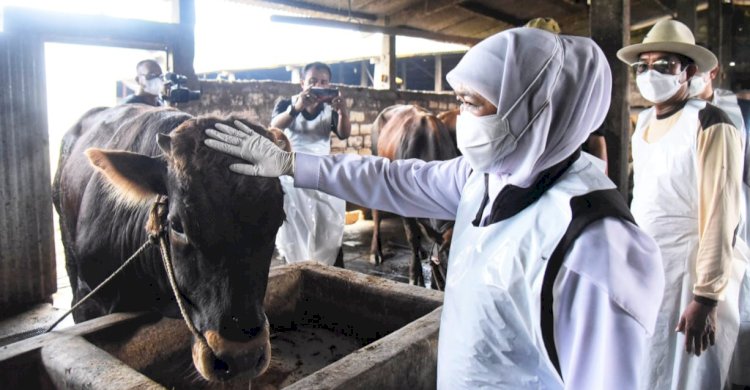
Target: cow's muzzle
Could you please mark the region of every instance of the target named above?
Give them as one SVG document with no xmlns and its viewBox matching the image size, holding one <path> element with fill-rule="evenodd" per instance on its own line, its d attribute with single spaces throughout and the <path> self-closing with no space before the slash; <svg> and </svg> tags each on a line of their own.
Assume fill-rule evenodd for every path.
<svg viewBox="0 0 750 390">
<path fill-rule="evenodd" d="M 271 356 L 271 347 L 269 337 L 269 324 L 267 319 L 260 331 L 246 342 L 231 341 L 223 337 L 217 331 L 207 330 L 203 334 L 207 343 L 199 342 L 193 342 L 192 355 L 194 364 L 199 373 L 206 379 L 212 381 L 225 381 L 238 376 L 253 378 L 263 373 L 269 365 Z"/>
</svg>

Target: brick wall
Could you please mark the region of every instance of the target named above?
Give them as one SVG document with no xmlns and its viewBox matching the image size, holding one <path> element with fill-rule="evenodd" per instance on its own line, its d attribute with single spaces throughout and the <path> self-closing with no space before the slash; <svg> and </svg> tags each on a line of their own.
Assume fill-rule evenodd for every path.
<svg viewBox="0 0 750 390">
<path fill-rule="evenodd" d="M 346 140 L 340 140 L 333 134 L 332 139 L 332 153 L 347 153 L 370 154 L 372 123 L 382 109 L 394 104 L 416 104 L 427 108 L 436 113 L 458 107 L 455 96 L 451 93 L 388 91 L 339 85 L 342 94 L 346 99 L 350 112 L 350 119 L 352 123 L 351 136 Z M 194 115 L 212 114 L 222 117 L 234 112 L 240 112 L 268 127 L 276 100 L 280 97 L 288 97 L 300 92 L 299 84 L 268 81 L 226 82 L 215 81 L 201 81 L 202 99 L 179 107 Z"/>
</svg>

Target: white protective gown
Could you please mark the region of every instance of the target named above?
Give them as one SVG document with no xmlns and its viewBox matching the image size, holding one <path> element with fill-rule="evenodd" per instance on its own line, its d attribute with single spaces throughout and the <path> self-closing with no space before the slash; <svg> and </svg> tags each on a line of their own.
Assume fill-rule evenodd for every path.
<svg viewBox="0 0 750 390">
<path fill-rule="evenodd" d="M 554 285 L 554 337 L 564 384 L 549 363 L 539 335 L 539 295 L 518 295 L 525 289 L 539 291 L 540 285 L 527 286 L 526 281 L 535 281 L 539 274 L 522 275 L 520 267 L 502 268 L 506 263 L 531 265 L 529 272 L 539 272 L 539 258 L 530 256 L 521 260 L 486 257 L 483 250 L 495 247 L 504 236 L 492 235 L 507 224 L 497 223 L 475 230 L 459 208 L 475 213 L 481 203 L 482 177 L 470 183 L 470 167 L 462 157 L 447 161 L 424 162 L 417 160 L 390 161 L 372 156 L 337 155 L 324 157 L 296 154 L 295 185 L 328 192 L 357 203 L 402 215 L 428 218 L 457 219 L 454 232 L 461 235 L 451 248 L 449 275 L 465 282 L 450 284 L 447 291 L 440 333 L 438 363 L 439 388 L 447 390 L 487 388 L 524 389 L 528 388 L 601 389 L 638 389 L 638 376 L 648 335 L 652 333 L 663 286 L 663 278 L 657 244 L 637 226 L 610 217 L 593 223 L 583 231 L 568 252 Z M 543 253 L 565 229 L 570 215 L 569 195 L 613 185 L 583 156 L 571 169 L 565 184 L 551 188 L 542 208 L 534 206 L 518 214 L 518 223 L 531 225 L 530 229 L 502 229 L 507 240 L 514 234 L 524 248 L 543 243 L 545 248 L 529 248 L 529 253 Z M 483 279 L 480 274 L 493 278 L 518 281 L 511 295 L 499 291 L 490 279 Z M 479 256 L 463 260 L 457 253 L 468 237 L 478 245 L 467 252 L 482 251 Z M 472 268 L 475 263 L 495 270 L 488 274 Z M 528 372 L 533 364 L 539 364 L 538 371 Z M 509 297 L 526 300 L 509 303 Z M 528 387 L 527 383 L 538 383 L 541 387 Z M 458 300 L 453 300 L 450 294 L 457 294 Z M 500 354 L 497 360 L 491 357 L 496 353 Z M 473 236 L 478 231 L 488 232 Z M 478 298 L 466 301 L 472 295 Z"/>
<path fill-rule="evenodd" d="M 438 358 L 438 389 L 467 389 L 482 388 L 505 389 L 573 389 L 613 382 L 588 373 L 584 380 L 570 373 L 590 371 L 593 367 L 577 367 L 570 357 L 579 354 L 570 349 L 576 344 L 569 332 L 555 331 L 557 348 L 561 353 L 561 371 L 567 376 L 565 384 L 555 369 L 545 349 L 540 324 L 540 300 L 542 282 L 548 261 L 571 221 L 570 199 L 596 190 L 611 189 L 615 187 L 586 157 L 581 157 L 539 200 L 513 217 L 487 226 L 472 226 L 472 221 L 484 194 L 484 181 L 482 175 L 471 175 L 464 188 L 458 210 L 450 255 L 446 292 L 441 324 Z M 630 278 L 636 274 L 625 270 L 642 259 L 615 256 L 597 258 L 610 264 L 593 266 L 580 258 L 568 258 L 564 264 L 566 271 L 557 278 L 554 289 L 559 295 L 554 300 L 556 329 L 561 329 L 580 308 L 568 306 L 589 294 L 584 288 L 580 290 L 568 284 L 577 277 L 589 279 L 602 289 L 610 303 L 617 301 L 622 318 L 607 318 L 622 323 L 622 330 L 639 331 L 625 326 L 634 318 L 641 325 L 640 332 L 647 333 L 655 321 L 647 307 L 638 303 L 642 298 L 659 301 L 659 291 L 647 297 L 637 295 L 633 283 L 660 287 L 660 277 Z M 624 378 L 616 384 L 623 389 L 635 389 L 637 384 L 625 378 L 636 378 L 638 367 L 621 363 L 616 374 L 603 368 L 610 367 L 605 361 L 590 362 L 602 368 L 601 374 Z M 592 342 L 605 342 L 596 336 L 603 330 L 592 319 L 588 336 Z M 626 353 L 640 355 L 646 346 L 630 344 Z M 640 361 L 640 356 L 632 356 L 633 361 Z M 592 301 L 588 303 L 608 304 L 603 302 Z"/>
<path fill-rule="evenodd" d="M 644 132 L 653 114 L 653 108 L 641 113 L 632 140 L 634 163 L 634 185 L 631 209 L 638 225 L 653 237 L 661 249 L 665 275 L 665 292 L 643 373 L 642 389 L 721 389 L 726 379 L 731 358 L 737 338 L 739 321 L 738 302 L 739 284 L 745 265 L 737 256 L 733 264 L 733 273 L 726 288 L 725 301 L 720 302 L 717 311 L 719 325 L 716 336 L 716 344 L 698 357 L 689 354 L 684 350 L 685 335 L 674 330 L 684 309 L 693 298 L 694 273 L 699 241 L 698 207 L 699 201 L 696 166 L 696 155 L 698 112 L 707 104 L 699 100 L 689 100 L 673 129 L 695 129 L 691 131 L 670 131 L 656 142 L 648 144 L 644 139 Z"/>
<path fill-rule="evenodd" d="M 284 194 L 284 209 L 286 218 L 277 235 L 276 244 L 280 254 L 290 263 L 313 260 L 330 265 L 334 264 L 342 242 L 345 219 L 346 206 L 345 201 L 327 194 L 315 190 L 295 188 L 291 177 L 283 176 L 280 178 Z M 306 120 L 302 114 L 297 115 L 293 123 L 284 132 L 291 142 L 293 151 L 318 155 L 328 155 L 330 151 L 331 116 L 336 114 L 327 103 L 320 114 L 312 120 Z"/>
</svg>

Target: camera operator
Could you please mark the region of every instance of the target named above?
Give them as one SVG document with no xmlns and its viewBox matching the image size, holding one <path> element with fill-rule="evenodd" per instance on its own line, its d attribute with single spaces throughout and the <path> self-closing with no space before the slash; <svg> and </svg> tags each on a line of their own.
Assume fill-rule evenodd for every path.
<svg viewBox="0 0 750 390">
<path fill-rule="evenodd" d="M 162 70 L 159 64 L 155 60 L 148 59 L 139 62 L 136 67 L 137 74 L 135 79 L 139 86 L 135 94 L 131 94 L 124 99 L 122 103 L 125 104 L 139 103 L 154 106 L 163 106 L 164 104 L 161 95 L 164 84 L 162 77 Z"/>
<path fill-rule="evenodd" d="M 330 88 L 331 71 L 329 66 L 320 62 L 314 62 L 305 66 L 302 72 L 301 93 L 288 99 L 280 99 L 275 106 L 270 125 L 282 129 L 290 141 L 293 151 L 322 155 L 330 154 L 330 132 L 335 133 L 338 138 L 343 140 L 349 137 L 351 130 L 349 115 L 344 98 L 337 90 Z M 315 260 L 326 264 L 343 266 L 343 255 L 340 250 L 343 234 L 345 211 L 345 201 L 314 190 L 294 188 L 293 181 L 288 177 L 282 177 L 282 184 L 286 196 L 284 206 L 287 217 L 277 236 L 276 244 L 281 255 L 290 263 L 308 260 Z"/>
</svg>

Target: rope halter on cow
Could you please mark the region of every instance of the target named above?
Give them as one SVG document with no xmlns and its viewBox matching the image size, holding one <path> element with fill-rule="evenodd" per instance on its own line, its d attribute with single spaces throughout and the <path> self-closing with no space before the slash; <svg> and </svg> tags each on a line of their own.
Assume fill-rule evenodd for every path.
<svg viewBox="0 0 750 390">
<path fill-rule="evenodd" d="M 153 205 L 149 213 L 149 219 L 146 225 L 146 230 L 149 236 L 149 242 L 155 245 L 158 244 L 166 273 L 181 314 L 188 328 L 199 343 L 202 343 L 210 350 L 208 343 L 204 337 L 195 327 L 186 309 L 184 301 L 179 291 L 174 273 L 173 265 L 169 251 L 166 223 L 168 212 L 168 197 L 164 195 L 159 195 Z"/>
<path fill-rule="evenodd" d="M 167 231 L 165 223 L 167 219 L 168 209 L 168 197 L 164 195 L 159 195 L 151 207 L 146 227 L 149 239 L 115 271 L 53 323 L 45 332 L 49 332 L 78 307 L 92 296 L 124 269 L 124 268 L 144 251 L 148 245 L 158 245 L 166 273 L 173 293 L 181 314 L 188 328 L 194 336 L 198 343 L 202 343 L 210 350 L 209 346 L 205 338 L 195 327 L 187 312 L 183 298 L 179 292 L 169 251 Z"/>
</svg>

